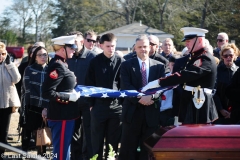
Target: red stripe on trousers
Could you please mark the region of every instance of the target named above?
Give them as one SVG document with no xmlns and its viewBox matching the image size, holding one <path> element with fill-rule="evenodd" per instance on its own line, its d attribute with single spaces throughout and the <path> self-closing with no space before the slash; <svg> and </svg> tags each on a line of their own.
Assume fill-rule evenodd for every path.
<svg viewBox="0 0 240 160">
<path fill-rule="evenodd" d="M 61 134 L 60 141 L 60 160 L 63 160 L 64 148 L 64 138 L 65 134 L 66 122 L 64 119 L 62 122 Z"/>
</svg>

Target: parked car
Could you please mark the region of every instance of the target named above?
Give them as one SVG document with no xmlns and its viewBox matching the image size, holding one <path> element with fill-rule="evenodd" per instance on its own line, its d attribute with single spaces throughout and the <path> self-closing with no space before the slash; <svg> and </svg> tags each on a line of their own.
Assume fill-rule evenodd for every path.
<svg viewBox="0 0 240 160">
<path fill-rule="evenodd" d="M 17 58 L 22 58 L 24 54 L 24 47 L 6 47 L 6 49 L 11 58 L 11 61 L 15 61 L 13 60 Z"/>
</svg>

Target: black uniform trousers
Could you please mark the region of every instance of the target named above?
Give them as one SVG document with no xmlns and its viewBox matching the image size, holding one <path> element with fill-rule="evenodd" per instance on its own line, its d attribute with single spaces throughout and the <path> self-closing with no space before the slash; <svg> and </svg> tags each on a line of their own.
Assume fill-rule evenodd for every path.
<svg viewBox="0 0 240 160">
<path fill-rule="evenodd" d="M 12 110 L 12 107 L 10 107 L 6 108 L 0 109 L 0 142 L 7 144 L 7 138 L 10 122 Z M 4 153 L 4 150 L 0 149 L 0 155 Z"/>
<path fill-rule="evenodd" d="M 117 153 L 121 135 L 121 126 L 120 115 L 112 113 L 110 113 L 104 117 L 101 117 L 104 119 L 99 120 L 99 114 L 96 114 L 98 113 L 93 110 L 95 109 L 93 106 L 91 113 L 91 132 L 93 155 L 98 154 L 98 156 L 97 160 L 101 160 L 103 159 L 102 154 L 103 156 L 104 137 L 105 137 L 106 151 L 104 155 L 105 159 L 107 159 L 107 157 L 109 149 L 109 144 L 111 144 L 115 153 Z M 98 106 L 101 107 L 103 106 Z"/>
<path fill-rule="evenodd" d="M 90 110 L 83 110 L 82 112 L 82 116 L 83 120 L 82 118 L 83 132 L 83 151 L 82 151 L 86 158 L 89 159 L 93 156 L 92 148 L 91 137 L 91 119 Z"/>
<path fill-rule="evenodd" d="M 132 118 L 132 122 L 130 123 L 123 122 L 122 135 L 120 153 L 119 160 L 148 160 L 148 152 L 146 147 L 143 142 L 157 129 L 157 125 L 156 127 L 150 127 L 147 125 L 145 111 L 144 107 L 149 107 L 147 106 L 137 106 Z M 140 147 L 140 152 L 139 156 L 137 153 L 137 149 L 139 145 Z"/>
</svg>

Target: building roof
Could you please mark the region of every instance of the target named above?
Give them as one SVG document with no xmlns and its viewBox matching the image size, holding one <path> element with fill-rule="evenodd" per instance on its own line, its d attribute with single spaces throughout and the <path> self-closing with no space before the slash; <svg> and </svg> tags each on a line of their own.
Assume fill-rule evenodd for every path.
<svg viewBox="0 0 240 160">
<path fill-rule="evenodd" d="M 116 35 L 117 36 L 133 36 L 135 37 L 141 34 L 154 35 L 158 37 L 174 38 L 175 37 L 171 34 L 166 33 L 160 30 L 156 29 L 153 28 L 140 23 L 136 23 L 137 22 L 127 25 L 114 29 L 104 32 L 99 35 L 102 35 L 108 33 L 112 33 Z"/>
</svg>

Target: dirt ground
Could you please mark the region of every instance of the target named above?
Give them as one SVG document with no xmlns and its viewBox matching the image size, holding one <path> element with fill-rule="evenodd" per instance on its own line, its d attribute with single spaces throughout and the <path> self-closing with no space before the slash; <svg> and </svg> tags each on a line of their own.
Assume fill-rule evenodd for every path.
<svg viewBox="0 0 240 160">
<path fill-rule="evenodd" d="M 18 134 L 19 134 L 17 129 L 18 127 L 19 117 L 19 113 L 13 113 L 11 117 L 10 125 L 9 130 L 9 137 L 11 137 L 14 139 L 12 140 L 8 140 L 8 143 L 12 146 L 16 148 L 21 149 L 21 138 L 20 140 Z M 16 160 L 19 156 L 18 154 L 8 150 L 6 150 L 6 152 L 4 154 L 4 160 Z M 32 150 L 27 152 L 34 156 L 32 157 L 34 158 L 25 158 L 27 159 L 31 159 L 35 158 L 37 154 L 36 150 Z M 52 148 L 48 147 L 47 150 L 48 155 L 52 150 Z"/>
</svg>

